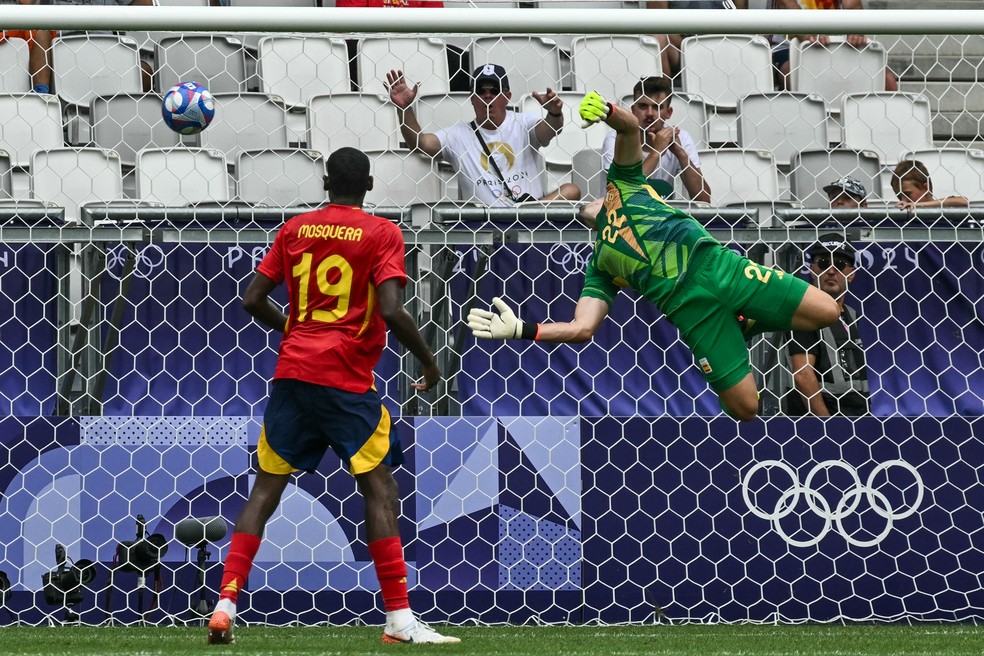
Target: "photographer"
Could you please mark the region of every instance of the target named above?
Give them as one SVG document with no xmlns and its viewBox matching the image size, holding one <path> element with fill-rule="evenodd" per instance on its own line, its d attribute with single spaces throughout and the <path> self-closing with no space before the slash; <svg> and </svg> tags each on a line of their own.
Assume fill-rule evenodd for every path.
<svg viewBox="0 0 984 656">
<path fill-rule="evenodd" d="M 431 157 L 442 156 L 459 175 L 461 199 L 477 201 L 490 206 L 511 206 L 525 201 L 579 200 L 582 192 L 573 183 L 564 183 L 557 189 L 545 194 L 543 188 L 544 164 L 538 150 L 549 143 L 564 127 L 563 103 L 553 90 L 532 94 L 547 112 L 544 117 L 510 111 L 507 107 L 512 97 L 505 69 L 499 65 L 487 64 L 476 69 L 473 75 L 473 91 L 471 102 L 475 112 L 475 120 L 461 122 L 433 133 L 423 132 L 412 106 L 416 98 L 419 85 L 409 86 L 402 71 L 390 71 L 386 80 L 391 100 L 396 107 L 402 135 L 410 150 L 417 150 Z"/>
</svg>

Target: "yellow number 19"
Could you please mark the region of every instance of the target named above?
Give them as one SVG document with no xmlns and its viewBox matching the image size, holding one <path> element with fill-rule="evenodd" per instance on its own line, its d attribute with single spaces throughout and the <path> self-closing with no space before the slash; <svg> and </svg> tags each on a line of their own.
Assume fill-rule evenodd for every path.
<svg viewBox="0 0 984 656">
<path fill-rule="evenodd" d="M 336 307 L 332 310 L 315 309 L 309 311 L 309 281 L 311 276 L 312 254 L 306 252 L 302 254 L 300 263 L 293 267 L 292 274 L 298 281 L 298 322 L 304 322 L 310 315 L 313 320 L 329 323 L 339 320 L 348 312 L 352 281 L 352 268 L 345 258 L 339 255 L 331 255 L 318 264 L 315 275 L 318 288 L 322 295 L 329 298 L 333 297 L 337 298 Z M 333 283 L 327 282 L 331 271 L 339 271 L 339 280 Z"/>
</svg>

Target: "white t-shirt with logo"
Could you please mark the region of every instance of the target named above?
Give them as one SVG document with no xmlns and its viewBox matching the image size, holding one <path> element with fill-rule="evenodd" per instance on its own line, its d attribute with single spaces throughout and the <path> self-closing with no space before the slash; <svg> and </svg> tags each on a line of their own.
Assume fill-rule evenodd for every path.
<svg viewBox="0 0 984 656">
<path fill-rule="evenodd" d="M 672 187 L 676 178 L 683 170 L 680 162 L 668 147 L 661 156 L 659 164 L 648 177 L 649 180 L 662 180 L 668 182 Z M 680 144 L 688 154 L 692 167 L 700 168 L 700 161 L 695 142 L 689 133 L 681 129 L 679 135 Z M 603 170 L 606 174 L 613 161 L 616 133 L 614 130 L 607 135 L 602 147 Z M 644 145 L 644 158 L 650 151 Z"/>
<path fill-rule="evenodd" d="M 508 111 L 502 125 L 496 130 L 479 129 L 493 158 L 515 197 L 527 194 L 539 199 L 545 193 L 543 187 L 544 165 L 538 150 L 542 147 L 533 129 L 543 119 L 537 115 Z M 483 148 L 469 122 L 460 122 L 448 128 L 438 130 L 434 132 L 442 147 L 441 155 L 459 175 L 459 190 L 462 199 L 479 201 L 489 206 L 511 206 L 515 204 L 503 192 L 503 182 L 489 163 Z"/>
</svg>

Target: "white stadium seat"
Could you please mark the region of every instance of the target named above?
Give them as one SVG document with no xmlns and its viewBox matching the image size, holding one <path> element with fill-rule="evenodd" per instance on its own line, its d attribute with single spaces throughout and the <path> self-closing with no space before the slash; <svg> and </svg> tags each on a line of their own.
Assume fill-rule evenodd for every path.
<svg viewBox="0 0 984 656">
<path fill-rule="evenodd" d="M 699 150 L 702 173 L 712 191 L 711 204 L 719 207 L 729 205 L 747 203 L 769 203 L 779 200 L 778 170 L 770 152 L 762 150 L 748 150 L 735 148 Z M 686 192 L 682 185 L 682 177 L 677 175 L 676 186 L 676 195 L 681 198 L 686 198 Z"/>
<path fill-rule="evenodd" d="M 562 80 L 560 54 L 556 41 L 548 38 L 510 35 L 491 37 L 478 37 L 474 39 L 471 51 L 472 70 L 487 63 L 502 65 L 506 71 L 510 85 L 510 90 L 514 99 L 533 92 L 544 93 L 547 87 L 560 92 Z"/>
<path fill-rule="evenodd" d="M 165 148 L 177 146 L 181 140 L 179 134 L 168 128 L 161 117 L 161 98 L 155 94 L 130 94 L 93 98 L 90 104 L 89 118 L 91 125 L 92 142 L 98 147 L 116 150 L 124 166 L 135 166 L 137 152 L 148 147 Z"/>
<path fill-rule="evenodd" d="M 29 68 L 29 46 L 27 40 L 16 39 L 6 39 L 0 43 L 0 88 L 6 93 L 28 92 L 32 90 L 32 83 Z"/>
<path fill-rule="evenodd" d="M 214 148 L 224 153 L 229 163 L 234 163 L 241 151 L 270 148 L 284 148 L 288 147 L 286 110 L 276 99 L 260 93 L 233 94 L 215 94 L 216 114 L 220 118 L 213 121 L 207 129 L 200 133 L 201 146 Z"/>
<path fill-rule="evenodd" d="M 571 44 L 571 63 L 574 81 L 573 88 L 582 92 L 594 90 L 606 98 L 615 99 L 631 92 L 635 83 L 644 77 L 662 75 L 660 52 L 656 40 L 647 36 L 609 35 L 576 37 Z"/>
<path fill-rule="evenodd" d="M 739 99 L 737 132 L 738 146 L 747 149 L 771 151 L 779 167 L 788 167 L 793 154 L 802 150 L 826 148 L 828 143 L 826 104 L 819 95 L 784 92 L 771 92 L 762 94 L 751 94 Z"/>
<path fill-rule="evenodd" d="M 418 203 L 435 203 L 446 199 L 443 181 L 437 171 L 436 163 L 431 159 L 406 150 L 366 152 L 371 162 L 374 187 L 366 196 L 366 203 L 376 206 L 395 206 L 402 207 Z"/>
<path fill-rule="evenodd" d="M 842 96 L 849 93 L 876 92 L 885 91 L 885 71 L 887 64 L 887 54 L 881 43 L 871 40 L 865 48 L 857 48 L 847 43 L 845 36 L 831 36 L 831 44 L 825 47 L 802 43 L 799 39 L 792 39 L 790 46 L 790 91 L 818 94 L 839 113 Z"/>
<path fill-rule="evenodd" d="M 65 208 L 65 221 L 78 222 L 80 215 L 80 206 L 91 201 L 111 202 L 123 199 L 123 182 L 120 158 L 115 151 L 96 148 L 55 148 L 47 150 L 38 150 L 33 154 L 31 163 L 30 190 L 32 198 L 52 203 Z"/>
<path fill-rule="evenodd" d="M 789 177 L 789 188 L 792 198 L 807 208 L 829 208 L 829 198 L 823 187 L 840 178 L 851 177 L 859 181 L 865 188 L 871 199 L 882 198 L 882 187 L 880 179 L 882 164 L 877 154 L 872 151 L 860 151 L 843 148 L 809 150 L 794 154 L 791 158 L 791 167 Z"/>
<path fill-rule="evenodd" d="M 953 147 L 949 148 L 920 150 L 903 154 L 901 161 L 918 160 L 927 166 L 932 182 L 933 197 L 940 198 L 953 195 L 964 196 L 971 200 L 984 200 L 984 151 L 974 148 L 970 149 Z"/>
<path fill-rule="evenodd" d="M 390 70 L 402 69 L 409 84 L 420 83 L 420 93 L 446 93 L 450 91 L 449 66 L 444 41 L 438 38 L 388 37 L 371 37 L 359 40 L 357 59 L 358 83 L 362 92 L 382 94 L 388 92 L 385 87 L 386 75 Z"/>
<path fill-rule="evenodd" d="M 165 90 L 178 83 L 195 80 L 207 87 L 213 94 L 246 91 L 246 66 L 245 53 L 241 39 L 214 35 L 182 34 L 163 38 L 158 42 L 157 57 L 159 84 L 161 90 Z"/>
<path fill-rule="evenodd" d="M 249 151 L 241 153 L 236 167 L 238 199 L 252 204 L 281 207 L 286 206 L 319 205 L 325 202 L 327 196 L 324 187 L 325 161 L 321 153 L 313 150 L 271 149 L 267 150 Z"/>
<path fill-rule="evenodd" d="M 875 151 L 886 165 L 892 166 L 899 161 L 904 152 L 934 149 L 930 103 L 924 95 L 898 92 L 847 94 L 843 96 L 841 118 L 843 126 L 842 146 L 855 149 L 869 149 Z"/>
<path fill-rule="evenodd" d="M 57 96 L 30 93 L 12 95 L 0 94 L 0 148 L 8 153 L 12 166 L 19 167 L 30 167 L 32 153 L 40 149 L 46 150 L 63 147 L 62 109 Z M 160 101 L 158 100 L 158 121 L 160 116 Z"/>
<path fill-rule="evenodd" d="M 78 106 L 88 106 L 93 97 L 118 94 L 141 93 L 143 89 L 142 74 L 136 42 L 132 38 L 103 34 L 64 35 L 53 40 L 51 53 L 54 89 L 63 102 Z"/>
<path fill-rule="evenodd" d="M 307 144 L 311 149 L 324 153 L 329 153 L 341 147 L 354 147 L 363 150 L 388 150 L 400 147 L 401 138 L 395 108 L 389 101 L 388 96 L 359 93 L 314 96 L 310 100 L 307 114 L 308 128 Z"/>
<path fill-rule="evenodd" d="M 136 199 L 172 206 L 191 205 L 206 202 L 225 202 L 230 200 L 229 181 L 225 156 L 215 149 L 178 147 L 167 149 L 144 149 L 138 153 L 136 169 Z"/>
<path fill-rule="evenodd" d="M 313 36 L 268 36 L 260 39 L 258 46 L 257 70 L 261 91 L 265 93 L 280 96 L 288 106 L 306 106 L 311 97 L 318 95 L 350 91 L 349 66 L 346 42 L 341 39 Z"/>
</svg>

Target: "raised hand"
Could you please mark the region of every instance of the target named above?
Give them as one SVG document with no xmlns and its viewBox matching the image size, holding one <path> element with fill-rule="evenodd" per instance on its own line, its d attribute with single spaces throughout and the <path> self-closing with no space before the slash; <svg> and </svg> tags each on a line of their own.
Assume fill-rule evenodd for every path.
<svg viewBox="0 0 984 656">
<path fill-rule="evenodd" d="M 419 82 L 410 87 L 407 83 L 402 70 L 391 70 L 386 76 L 386 85 L 389 91 L 391 101 L 399 108 L 404 109 L 410 106 L 416 98 L 419 88 Z"/>
<path fill-rule="evenodd" d="M 519 320 L 511 308 L 501 299 L 497 297 L 492 300 L 493 305 L 497 308 L 498 313 L 474 308 L 469 312 L 467 323 L 473 334 L 476 338 L 491 339 L 514 339 L 522 337 L 523 322 Z"/>
<path fill-rule="evenodd" d="M 535 91 L 531 95 L 536 99 L 547 112 L 551 114 L 556 114 L 561 113 L 563 103 L 560 97 L 551 89 L 547 88 L 545 93 L 541 94 Z"/>
<path fill-rule="evenodd" d="M 591 125 L 607 118 L 611 110 L 609 103 L 599 94 L 594 91 L 586 93 L 579 106 L 579 113 L 582 120 L 582 127 L 587 127 Z"/>
</svg>

